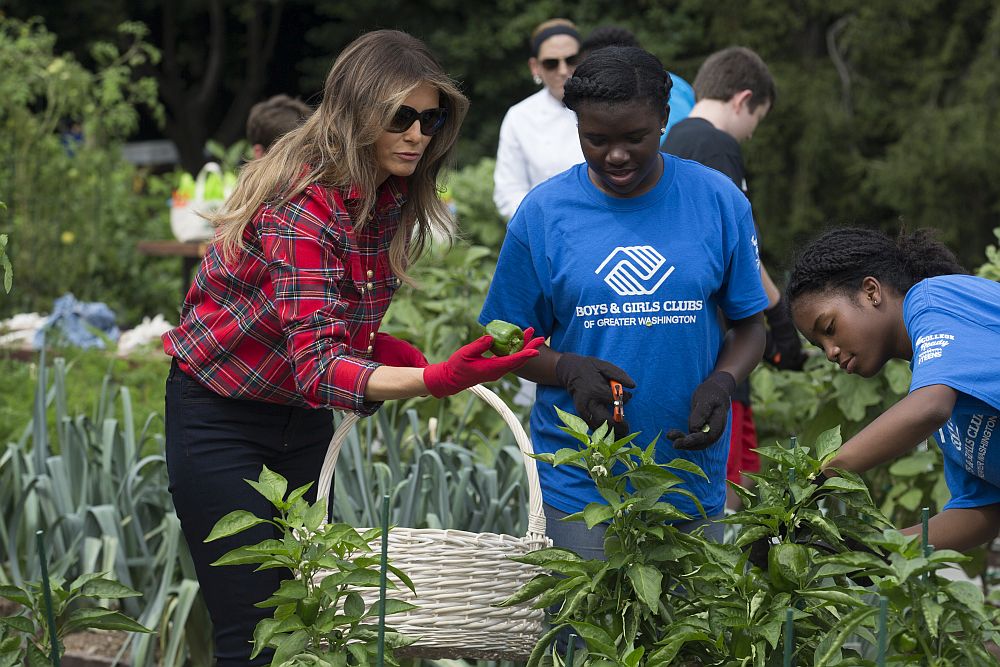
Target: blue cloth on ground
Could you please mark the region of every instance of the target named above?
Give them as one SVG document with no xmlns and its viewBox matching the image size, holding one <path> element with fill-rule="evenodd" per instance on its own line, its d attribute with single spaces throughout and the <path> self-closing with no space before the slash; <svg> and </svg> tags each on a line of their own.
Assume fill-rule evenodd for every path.
<svg viewBox="0 0 1000 667">
<path fill-rule="evenodd" d="M 114 312 L 103 302 L 80 302 L 70 292 L 56 299 L 51 314 L 40 329 L 35 334 L 33 342 L 34 349 L 41 349 L 45 344 L 46 336 L 55 331 L 62 342 L 78 347 L 105 349 L 105 339 L 97 333 L 116 341 L 120 334 Z"/>
</svg>

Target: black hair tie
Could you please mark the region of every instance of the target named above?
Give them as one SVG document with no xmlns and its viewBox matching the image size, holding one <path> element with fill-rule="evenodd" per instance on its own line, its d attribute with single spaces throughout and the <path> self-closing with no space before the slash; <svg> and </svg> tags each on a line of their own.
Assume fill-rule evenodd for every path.
<svg viewBox="0 0 1000 667">
<path fill-rule="evenodd" d="M 552 26 L 543 30 L 532 39 L 531 48 L 531 53 L 532 57 L 537 57 L 541 44 L 549 38 L 558 35 L 563 34 L 571 36 L 579 42 L 580 38 L 579 32 L 575 28 L 561 24 Z"/>
</svg>

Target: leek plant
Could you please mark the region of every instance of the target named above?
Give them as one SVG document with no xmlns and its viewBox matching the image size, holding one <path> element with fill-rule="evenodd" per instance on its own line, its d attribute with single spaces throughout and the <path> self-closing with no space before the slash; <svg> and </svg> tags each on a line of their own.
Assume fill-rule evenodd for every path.
<svg viewBox="0 0 1000 667">
<path fill-rule="evenodd" d="M 474 399 L 470 398 L 469 408 L 448 426 L 448 439 L 438 440 L 439 423 L 435 418 L 423 423 L 415 410 L 388 403 L 372 418 L 362 421 L 348 437 L 342 448 L 334 484 L 333 519 L 354 526 L 378 526 L 380 521 L 378 499 L 390 495 L 390 523 L 401 527 L 451 529 L 518 535 L 525 532 L 527 524 L 527 490 L 523 458 L 510 432 L 492 440 L 467 421 Z"/>
<path fill-rule="evenodd" d="M 61 357 L 48 364 L 44 350 L 39 358 L 33 415 L 19 437 L 0 454 L 0 584 L 23 586 L 26 581 L 38 580 L 38 555 L 32 538 L 37 530 L 45 530 L 54 559 L 49 568 L 54 577 L 69 580 L 99 572 L 145 596 L 119 599 L 120 610 L 158 633 L 133 636 L 128 646 L 133 665 L 152 665 L 158 649 L 161 665 L 210 665 L 210 644 L 204 607 L 198 595 L 198 585 L 169 496 L 164 457 L 159 453 L 143 456 L 142 451 L 163 452 L 162 418 L 154 413 L 139 421 L 134 413 L 128 388 L 116 386 L 107 375 L 99 388 L 91 415 L 69 414 L 66 397 L 69 366 Z M 47 412 L 54 411 L 54 430 L 47 427 Z"/>
</svg>

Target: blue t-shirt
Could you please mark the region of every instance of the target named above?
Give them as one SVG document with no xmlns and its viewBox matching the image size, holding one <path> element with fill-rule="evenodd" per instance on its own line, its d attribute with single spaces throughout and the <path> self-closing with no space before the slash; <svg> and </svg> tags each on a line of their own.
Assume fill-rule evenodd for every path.
<svg viewBox="0 0 1000 667">
<path fill-rule="evenodd" d="M 691 85 L 686 81 L 670 71 L 669 75 L 673 84 L 672 85 L 668 101 L 670 110 L 666 126 L 666 132 L 660 142 L 662 146 L 673 125 L 688 117 L 695 103 L 695 94 Z"/>
<path fill-rule="evenodd" d="M 957 400 L 950 419 L 936 436 L 943 454 L 945 478 L 952 495 L 945 508 L 967 508 L 1000 503 L 1000 435 L 997 428 L 1000 421 L 1000 284 L 980 277 L 960 275 L 946 275 L 923 280 L 909 290 L 904 300 L 903 317 L 913 350 L 911 391 L 939 383 L 957 391 Z"/>
<path fill-rule="evenodd" d="M 580 164 L 531 190 L 510 223 L 479 322 L 504 319 L 549 338 L 553 350 L 593 356 L 622 367 L 638 384 L 624 412 L 631 431 L 641 431 L 636 443 L 645 445 L 658 435 L 657 460 L 663 464 L 679 456 L 700 465 L 710 481 L 681 473 L 710 516 L 723 510 L 730 425 L 715 444 L 701 452 L 676 451 L 663 435 L 673 427 L 687 431 L 691 392 L 713 371 L 724 337 L 717 310 L 734 320 L 752 316 L 768 306 L 760 278 L 758 251 L 749 201 L 728 178 L 697 163 L 663 154 L 663 175 L 651 191 L 631 199 L 608 196 L 591 183 L 586 164 Z M 537 465 L 545 501 L 564 512 L 576 512 L 591 502 L 603 502 L 587 472 L 575 467 Z M 575 414 L 572 400 L 563 387 L 539 385 L 531 418 L 532 441 L 536 452 L 551 452 L 579 444 L 557 428 L 560 424 L 554 405 Z M 693 517 L 698 515 L 692 501 L 675 493 L 667 500 Z"/>
</svg>

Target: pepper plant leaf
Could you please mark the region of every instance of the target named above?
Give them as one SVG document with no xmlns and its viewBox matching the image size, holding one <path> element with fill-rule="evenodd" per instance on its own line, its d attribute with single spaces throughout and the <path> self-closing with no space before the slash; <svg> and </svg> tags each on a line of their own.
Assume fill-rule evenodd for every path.
<svg viewBox="0 0 1000 667">
<path fill-rule="evenodd" d="M 271 470 L 265 465 L 257 481 L 249 480 L 244 480 L 249 484 L 277 508 L 280 509 L 288 509 L 291 505 L 283 499 L 287 490 L 287 481 L 283 476 L 276 472 Z"/>
<path fill-rule="evenodd" d="M 589 428 L 584 420 L 577 416 L 562 410 L 557 405 L 555 408 L 560 419 L 566 426 L 566 432 L 579 434 L 585 436 L 589 432 Z M 588 438 L 585 442 L 589 442 Z"/>
<path fill-rule="evenodd" d="M 270 523 L 270 521 L 256 517 L 254 514 L 245 510 L 235 510 L 222 517 L 215 525 L 204 541 L 209 542 L 222 538 L 231 536 L 263 523 Z"/>
<path fill-rule="evenodd" d="M 828 458 L 840 448 L 842 441 L 840 426 L 837 426 L 822 433 L 817 437 L 814 444 L 815 456 L 820 462 L 826 462 Z"/>
<path fill-rule="evenodd" d="M 640 601 L 651 609 L 657 609 L 659 599 L 661 595 L 663 574 L 657 569 L 648 565 L 635 563 L 627 570 L 627 574 Z"/>
</svg>

